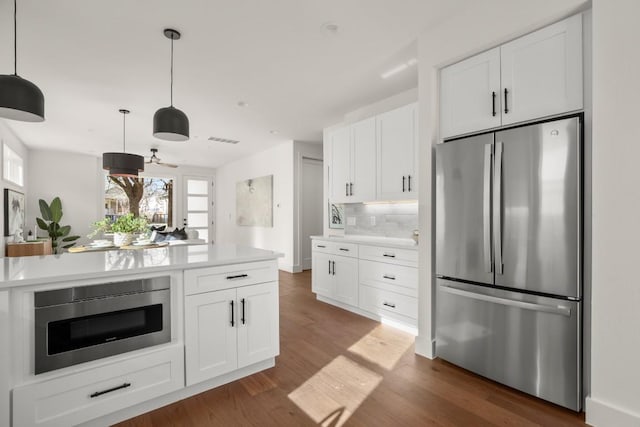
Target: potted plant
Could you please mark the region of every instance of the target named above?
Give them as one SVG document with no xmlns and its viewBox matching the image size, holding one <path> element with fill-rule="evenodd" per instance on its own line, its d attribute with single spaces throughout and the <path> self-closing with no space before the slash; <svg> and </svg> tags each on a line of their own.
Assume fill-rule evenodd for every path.
<svg viewBox="0 0 640 427">
<path fill-rule="evenodd" d="M 39 228 L 47 232 L 52 242 L 52 249 L 55 254 L 60 253 L 61 249 L 66 249 L 75 245 L 75 241 L 81 236 L 73 235 L 69 235 L 71 230 L 71 226 L 60 224 L 63 214 L 60 197 L 55 197 L 49 205 L 44 199 L 39 199 L 39 205 L 42 218 L 36 218 L 37 223 Z M 61 243 L 64 243 L 61 248 Z"/>
<path fill-rule="evenodd" d="M 115 246 L 124 246 L 130 244 L 133 240 L 134 234 L 147 231 L 147 227 L 148 225 L 146 219 L 141 217 L 135 217 L 132 213 L 128 213 L 119 217 L 114 221 L 108 218 L 98 221 L 94 223 L 94 230 L 88 237 L 93 237 L 100 232 L 108 233 L 110 232 L 114 234 L 113 241 Z"/>
</svg>

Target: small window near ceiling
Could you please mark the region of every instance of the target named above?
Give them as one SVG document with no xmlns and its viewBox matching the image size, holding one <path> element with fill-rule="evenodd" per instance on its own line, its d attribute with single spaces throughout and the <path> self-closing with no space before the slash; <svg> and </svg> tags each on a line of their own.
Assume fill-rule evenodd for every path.
<svg viewBox="0 0 640 427">
<path fill-rule="evenodd" d="M 8 145 L 4 144 L 3 147 L 3 177 L 4 179 L 20 186 L 24 186 L 24 165 L 23 160 L 16 152 L 11 149 Z"/>
</svg>

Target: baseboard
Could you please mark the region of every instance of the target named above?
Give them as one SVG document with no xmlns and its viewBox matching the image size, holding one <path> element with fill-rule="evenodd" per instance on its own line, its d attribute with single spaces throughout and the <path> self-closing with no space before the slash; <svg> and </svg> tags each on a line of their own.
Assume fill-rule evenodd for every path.
<svg viewBox="0 0 640 427">
<path fill-rule="evenodd" d="M 586 418 L 586 423 L 593 426 L 600 427 L 612 426 L 621 427 L 636 427 L 640 426 L 640 415 L 629 412 L 601 401 L 599 401 L 589 396 L 586 400 L 585 408 Z"/>
<path fill-rule="evenodd" d="M 431 359 L 435 359 L 434 343 L 426 337 L 419 335 L 415 339 L 415 353 L 426 358 Z"/>
</svg>

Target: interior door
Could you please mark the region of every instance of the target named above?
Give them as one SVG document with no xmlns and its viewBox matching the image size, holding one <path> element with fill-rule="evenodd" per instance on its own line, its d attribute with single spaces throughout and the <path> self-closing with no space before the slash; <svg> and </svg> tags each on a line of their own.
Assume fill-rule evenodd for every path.
<svg viewBox="0 0 640 427">
<path fill-rule="evenodd" d="M 323 214 L 324 210 L 323 195 L 323 172 L 322 161 L 306 158 L 302 158 L 302 191 L 300 196 L 301 210 L 301 217 L 300 219 L 301 227 L 299 239 L 300 245 L 301 262 L 303 270 L 307 270 L 312 268 L 312 242 L 309 236 L 322 235 L 323 231 Z"/>
<path fill-rule="evenodd" d="M 184 211 L 183 225 L 197 231 L 199 238 L 211 243 L 214 243 L 213 234 L 212 211 L 213 206 L 212 201 L 212 182 L 210 178 L 206 177 L 185 177 L 184 182 Z"/>
<path fill-rule="evenodd" d="M 581 227 L 579 118 L 572 118 L 507 130 L 496 133 L 496 163 L 501 162 L 500 188 L 502 199 L 499 210 L 494 210 L 494 225 L 496 231 L 501 231 L 501 237 L 496 245 L 496 285 L 516 288 L 555 295 L 580 297 L 580 268 L 581 260 L 580 245 Z M 497 153 L 502 145 L 502 154 Z"/>
<path fill-rule="evenodd" d="M 490 204 L 492 164 L 491 153 L 493 141 L 493 134 L 486 134 L 439 144 L 436 148 L 436 274 L 443 276 L 491 284 L 493 283 L 492 260 Z"/>
</svg>

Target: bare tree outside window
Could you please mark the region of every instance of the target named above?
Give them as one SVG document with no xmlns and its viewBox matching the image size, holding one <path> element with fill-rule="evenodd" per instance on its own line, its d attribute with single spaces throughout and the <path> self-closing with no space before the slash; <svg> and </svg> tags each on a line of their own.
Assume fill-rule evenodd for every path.
<svg viewBox="0 0 640 427">
<path fill-rule="evenodd" d="M 105 176 L 105 216 L 113 219 L 130 212 L 136 216 L 142 216 L 151 224 L 158 226 L 165 225 L 169 227 L 173 227 L 173 179 L 165 178 L 142 177 L 134 178 Z"/>
</svg>

